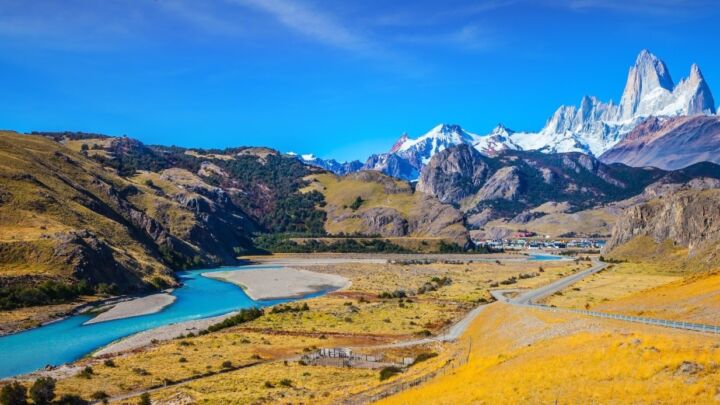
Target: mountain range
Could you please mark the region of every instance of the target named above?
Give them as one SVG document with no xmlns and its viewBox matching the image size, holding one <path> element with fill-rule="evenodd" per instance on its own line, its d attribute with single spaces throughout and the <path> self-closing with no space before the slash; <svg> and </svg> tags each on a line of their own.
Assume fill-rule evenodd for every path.
<svg viewBox="0 0 720 405">
<path fill-rule="evenodd" d="M 699 67 L 693 64 L 687 77 L 675 84 L 665 63 L 647 50 L 642 50 L 629 70 L 626 84 L 619 103 L 604 102 L 593 96 L 584 96 L 578 106 L 560 106 L 539 132 L 516 132 L 499 123 L 489 134 L 481 135 L 469 132 L 458 125 L 440 124 L 422 136 L 412 139 L 405 133 L 395 142 L 388 152 L 371 155 L 364 164 L 358 161 L 343 163 L 315 158 L 303 159 L 305 163 L 343 174 L 358 170 L 375 170 L 406 180 L 418 180 L 423 168 L 435 154 L 455 145 L 465 144 L 473 147 L 485 156 L 493 156 L 504 150 L 528 151 L 532 150 L 547 153 L 579 152 L 597 157 L 608 162 L 619 162 L 639 166 L 650 165 L 672 170 L 705 160 L 718 162 L 719 156 L 711 152 L 720 148 L 720 133 L 714 99 Z M 681 138 L 683 143 L 688 137 L 693 137 L 692 146 L 679 157 L 666 157 L 664 145 L 679 143 L 670 139 Z M 654 153 L 639 152 L 648 137 L 657 138 L 654 131 L 663 131 L 663 142 L 654 144 Z M 641 140 L 637 132 L 632 131 L 639 126 L 644 136 Z"/>
</svg>

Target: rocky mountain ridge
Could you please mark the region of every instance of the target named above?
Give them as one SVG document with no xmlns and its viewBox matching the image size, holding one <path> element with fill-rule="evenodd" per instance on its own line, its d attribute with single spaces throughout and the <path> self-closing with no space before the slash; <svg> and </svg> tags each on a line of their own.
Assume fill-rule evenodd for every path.
<svg viewBox="0 0 720 405">
<path fill-rule="evenodd" d="M 668 119 L 677 117 L 714 114 L 716 110 L 712 93 L 697 64 L 691 66 L 689 76 L 675 84 L 665 63 L 647 50 L 642 50 L 629 70 L 625 87 L 619 103 L 604 102 L 593 96 L 584 96 L 578 106 L 562 106 L 557 109 L 539 132 L 516 132 L 500 124 L 485 136 L 472 133 L 455 124 L 440 124 L 415 140 L 404 133 L 387 152 L 370 156 L 361 170 L 376 170 L 395 177 L 407 180 L 417 180 L 423 168 L 435 154 L 455 145 L 464 144 L 473 145 L 481 154 L 493 156 L 505 150 L 535 150 L 547 153 L 579 152 L 595 156 L 601 155 L 620 142 L 637 126 L 652 116 Z M 321 162 L 315 164 L 333 171 L 334 164 Z M 337 168 L 336 173 L 345 174 L 349 170 L 345 166 Z"/>
<path fill-rule="evenodd" d="M 720 163 L 720 116 L 695 115 L 669 118 L 661 117 L 651 117 L 637 126 L 620 142 L 600 156 L 601 160 L 608 163 L 621 163 L 633 166 L 652 166 L 668 170 L 673 170 L 685 167 L 702 161 Z"/>
</svg>

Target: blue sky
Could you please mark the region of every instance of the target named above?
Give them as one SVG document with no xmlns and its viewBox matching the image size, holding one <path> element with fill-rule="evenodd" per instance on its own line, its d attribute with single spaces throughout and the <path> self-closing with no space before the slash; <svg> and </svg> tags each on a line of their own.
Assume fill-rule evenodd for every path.
<svg viewBox="0 0 720 405">
<path fill-rule="evenodd" d="M 714 0 L 559 0 L 432 1 L 392 2 L 376 0 L 340 1 L 285 0 L 68 0 L 0 1 L 0 127 L 17 130 L 78 130 L 136 137 L 146 143 L 202 147 L 258 145 L 340 159 L 366 158 L 371 152 L 386 151 L 403 131 L 417 137 L 440 122 L 457 123 L 475 133 L 486 133 L 499 122 L 517 130 L 538 130 L 559 104 L 576 104 L 585 93 L 618 101 L 630 66 L 641 48 L 648 48 L 666 62 L 676 82 L 688 74 L 690 64 L 697 61 L 712 89 L 720 89 L 720 31 L 718 25 L 720 5 Z"/>
</svg>

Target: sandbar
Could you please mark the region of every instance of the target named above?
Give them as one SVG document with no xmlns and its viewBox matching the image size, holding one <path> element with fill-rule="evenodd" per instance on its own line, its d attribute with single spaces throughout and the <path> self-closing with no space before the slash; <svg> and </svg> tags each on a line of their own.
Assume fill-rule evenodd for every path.
<svg viewBox="0 0 720 405">
<path fill-rule="evenodd" d="M 301 298 L 319 292 L 344 288 L 350 284 L 349 280 L 338 275 L 328 274 L 290 268 L 282 268 L 278 269 L 239 270 L 231 271 L 223 271 L 203 273 L 203 276 L 236 284 L 243 288 L 248 296 L 255 300 L 267 300 L 293 298 Z"/>
</svg>

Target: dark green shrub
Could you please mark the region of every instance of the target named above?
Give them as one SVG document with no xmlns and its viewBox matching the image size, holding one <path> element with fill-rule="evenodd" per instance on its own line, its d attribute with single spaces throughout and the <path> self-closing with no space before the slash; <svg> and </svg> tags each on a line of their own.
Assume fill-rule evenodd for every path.
<svg viewBox="0 0 720 405">
<path fill-rule="evenodd" d="M 380 372 L 379 377 L 381 381 L 388 379 L 397 374 L 401 373 L 401 369 L 397 367 L 393 366 L 383 368 Z"/>
<path fill-rule="evenodd" d="M 55 392 L 56 382 L 53 378 L 47 377 L 43 377 L 36 380 L 31 387 L 29 391 L 34 404 L 39 405 L 46 405 L 50 404 L 55 397 Z"/>
<path fill-rule="evenodd" d="M 13 382 L 3 387 L 0 393 L 0 404 L 5 405 L 27 405 L 27 391 L 25 387 L 21 384 L 17 382 Z"/>
</svg>

